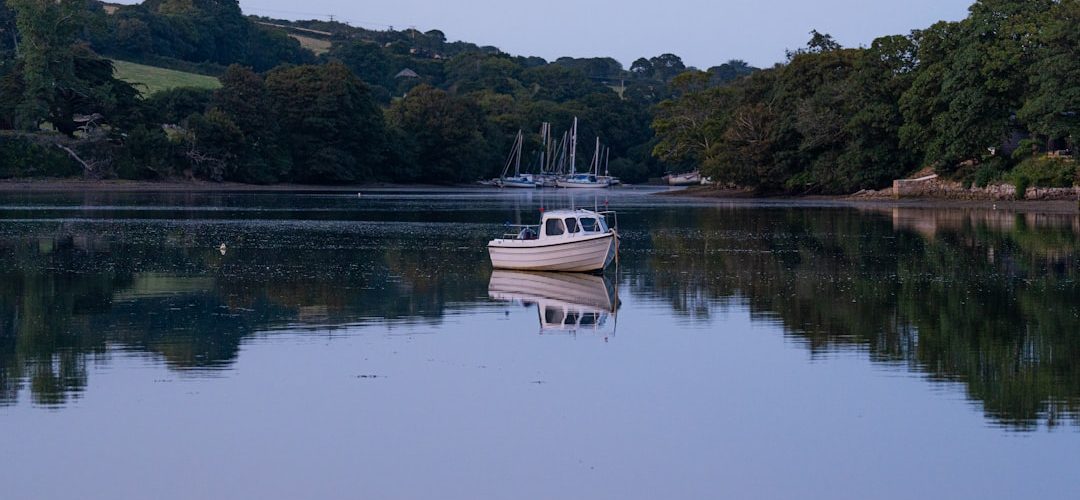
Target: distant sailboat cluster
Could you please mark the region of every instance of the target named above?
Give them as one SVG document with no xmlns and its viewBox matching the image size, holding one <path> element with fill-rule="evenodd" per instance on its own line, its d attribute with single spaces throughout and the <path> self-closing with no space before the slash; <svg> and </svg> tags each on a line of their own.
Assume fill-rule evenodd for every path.
<svg viewBox="0 0 1080 500">
<path fill-rule="evenodd" d="M 578 172 L 577 167 L 577 135 L 578 121 L 576 116 L 569 131 L 563 133 L 561 140 L 556 141 L 553 135 L 551 124 L 546 122 L 542 124 L 540 132 L 540 149 L 535 154 L 536 161 L 532 165 L 531 172 L 522 172 L 521 163 L 524 145 L 524 133 L 519 130 L 509 154 L 501 176 L 482 183 L 508 188 L 527 188 L 550 187 L 575 188 L 605 188 L 620 184 L 619 178 L 609 176 L 608 165 L 610 157 L 610 148 L 602 145 L 597 136 L 592 159 L 587 170 Z"/>
</svg>

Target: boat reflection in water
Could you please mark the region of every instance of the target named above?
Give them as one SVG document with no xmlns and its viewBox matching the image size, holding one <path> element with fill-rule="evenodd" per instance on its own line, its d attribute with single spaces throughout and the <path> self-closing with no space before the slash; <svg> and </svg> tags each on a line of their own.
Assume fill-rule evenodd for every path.
<svg viewBox="0 0 1080 500">
<path fill-rule="evenodd" d="M 537 304 L 541 334 L 555 332 L 577 333 L 581 332 L 614 333 L 614 317 L 619 305 L 616 291 L 606 277 L 579 273 L 561 273 L 494 270 L 488 285 L 489 296 L 495 300 L 520 302 L 526 305 Z"/>
</svg>

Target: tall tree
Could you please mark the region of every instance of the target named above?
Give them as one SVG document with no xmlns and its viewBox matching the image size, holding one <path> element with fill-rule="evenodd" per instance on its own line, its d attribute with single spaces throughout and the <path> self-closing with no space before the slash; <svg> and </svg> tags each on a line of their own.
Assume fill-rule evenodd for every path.
<svg viewBox="0 0 1080 500">
<path fill-rule="evenodd" d="M 422 85 L 412 90 L 407 97 L 394 103 L 389 112 L 391 123 L 402 131 L 412 154 L 406 170 L 397 173 L 398 180 L 415 181 L 421 180 L 437 182 L 462 182 L 474 180 L 489 171 L 489 165 L 493 164 L 483 132 L 485 121 L 481 110 L 472 99 L 453 95 L 427 85 Z"/>
<path fill-rule="evenodd" d="M 1027 99 L 1017 115 L 1031 130 L 1049 141 L 1065 141 L 1074 147 L 1080 144 L 1080 72 L 1080 18 L 1080 0 L 1063 0 L 1052 9 L 1045 30 L 1041 33 L 1042 40 L 1038 61 L 1032 66 L 1029 74 L 1031 89 Z"/>
<path fill-rule="evenodd" d="M 228 174 L 230 178 L 243 182 L 268 183 L 284 178 L 289 172 L 291 160 L 279 146 L 280 130 L 269 93 L 262 77 L 249 68 L 232 64 L 220 78 L 222 85 L 213 95 L 213 107 L 227 115 L 240 131 L 243 139 L 233 147 L 237 152 L 236 168 Z"/>
<path fill-rule="evenodd" d="M 266 74 L 266 88 L 270 96 L 274 114 L 278 117 L 283 144 L 292 156 L 293 171 L 292 178 L 297 181 L 318 183 L 335 182 L 360 182 L 373 178 L 384 155 L 384 140 L 385 126 L 382 112 L 375 104 L 366 85 L 339 62 L 316 66 L 282 66 Z"/>
<path fill-rule="evenodd" d="M 1012 119 L 1022 105 L 1027 89 L 1030 68 L 1039 52 L 1039 35 L 1048 21 L 1047 14 L 1056 2 L 1052 0 L 1035 0 L 1020 2 L 1009 0 L 980 0 L 971 6 L 969 17 L 956 24 L 939 23 L 930 30 L 919 34 L 921 74 L 914 80 L 912 88 L 902 99 L 906 121 L 904 136 L 907 147 L 925 147 L 927 162 L 938 162 L 947 170 L 962 160 L 978 158 L 986 154 L 988 148 L 1001 146 L 1011 131 L 1020 125 Z"/>
<path fill-rule="evenodd" d="M 709 88 L 710 74 L 705 72 L 687 72 L 673 79 L 672 86 L 678 97 L 661 102 L 655 109 L 652 126 L 660 140 L 653 150 L 655 155 L 662 160 L 674 163 L 692 162 L 701 165 L 714 163 L 717 152 L 716 148 L 727 122 L 733 100 L 732 92 L 719 88 Z"/>
<path fill-rule="evenodd" d="M 903 36 L 890 36 L 876 39 L 867 50 L 860 51 L 847 85 L 847 118 L 844 129 L 848 138 L 836 161 L 836 183 L 833 190 L 842 192 L 886 186 L 893 179 L 903 176 L 916 166 L 918 158 L 916 153 L 900 146 L 899 130 L 903 123 L 903 117 L 898 104 L 900 96 L 909 88 L 916 69 L 915 44 L 911 38 Z"/>
<path fill-rule="evenodd" d="M 12 58 L 15 50 L 18 44 L 18 35 L 15 14 L 8 6 L 5 1 L 0 1 L 0 61 L 6 61 Z"/>
<path fill-rule="evenodd" d="M 23 97 L 15 111 L 15 121 L 21 129 L 36 130 L 43 121 L 50 120 L 63 132 L 72 133 L 70 116 L 62 116 L 60 93 L 80 91 L 73 86 L 76 79 L 74 55 L 72 47 L 82 26 L 81 14 L 85 9 L 85 0 L 8 0 L 8 4 L 15 12 L 20 41 L 18 54 L 23 82 Z"/>
</svg>

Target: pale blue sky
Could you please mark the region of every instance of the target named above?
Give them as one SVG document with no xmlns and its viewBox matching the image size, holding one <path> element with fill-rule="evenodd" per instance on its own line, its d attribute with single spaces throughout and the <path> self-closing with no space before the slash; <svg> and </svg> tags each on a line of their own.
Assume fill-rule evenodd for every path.
<svg viewBox="0 0 1080 500">
<path fill-rule="evenodd" d="M 804 46 L 811 28 L 832 34 L 844 46 L 868 45 L 877 36 L 905 33 L 928 26 L 938 20 L 962 20 L 973 0 L 912 0 L 894 1 L 856 0 L 768 0 L 746 1 L 659 0 L 651 2 L 603 0 L 546 0 L 534 2 L 509 2 L 505 0 L 472 0 L 465 2 L 422 0 L 367 0 L 359 3 L 342 0 L 239 0 L 245 13 L 290 19 L 324 18 L 330 14 L 356 25 L 376 29 L 416 27 L 422 31 L 441 29 L 450 40 L 464 40 L 483 45 L 492 45 L 515 55 L 535 55 L 551 60 L 561 56 L 587 57 L 612 56 L 627 66 L 636 58 L 670 52 L 681 56 L 687 64 L 705 68 L 733 58 L 744 59 L 757 66 L 769 66 L 784 59 L 785 49 Z"/>
</svg>

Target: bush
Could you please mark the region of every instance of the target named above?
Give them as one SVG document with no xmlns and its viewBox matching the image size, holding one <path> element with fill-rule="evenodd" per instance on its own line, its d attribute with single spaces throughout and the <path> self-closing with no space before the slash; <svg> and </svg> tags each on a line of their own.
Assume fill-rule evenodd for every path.
<svg viewBox="0 0 1080 500">
<path fill-rule="evenodd" d="M 58 149 L 35 143 L 25 138 L 0 136 L 0 178 L 33 177 L 59 177 L 78 176 L 82 171 L 81 167 L 65 153 Z"/>
<path fill-rule="evenodd" d="M 158 179 L 170 177 L 182 169 L 185 165 L 182 156 L 177 153 L 178 147 L 170 142 L 161 128 L 148 128 L 142 125 L 137 125 L 125 136 L 122 147 L 116 147 L 114 171 L 117 176 L 124 179 Z"/>
<path fill-rule="evenodd" d="M 975 186 L 979 188 L 985 188 L 985 187 L 1001 178 L 1002 172 L 997 161 L 980 165 L 973 175 L 972 181 Z"/>
<path fill-rule="evenodd" d="M 1077 171 L 1077 163 L 1066 159 L 1042 158 L 1029 158 L 1018 165 L 1008 174 L 1008 179 L 1015 185 L 1023 179 L 1031 186 L 1042 187 L 1072 187 L 1076 181 Z"/>
<path fill-rule="evenodd" d="M 209 107 L 214 94 L 214 90 L 186 87 L 180 87 L 158 92 L 150 96 L 143 101 L 144 115 L 149 124 L 181 124 L 184 119 L 193 114 L 202 113 Z"/>
<path fill-rule="evenodd" d="M 1027 176 L 1021 175 L 1018 177 L 1016 177 L 1014 183 L 1016 191 L 1016 199 L 1024 199 L 1026 195 L 1026 191 L 1030 184 L 1030 180 Z"/>
<path fill-rule="evenodd" d="M 1020 161 L 1032 157 L 1038 149 L 1038 142 L 1032 139 L 1022 139 L 1019 143 L 1017 147 L 1013 152 L 1011 156 L 1014 161 Z"/>
</svg>

